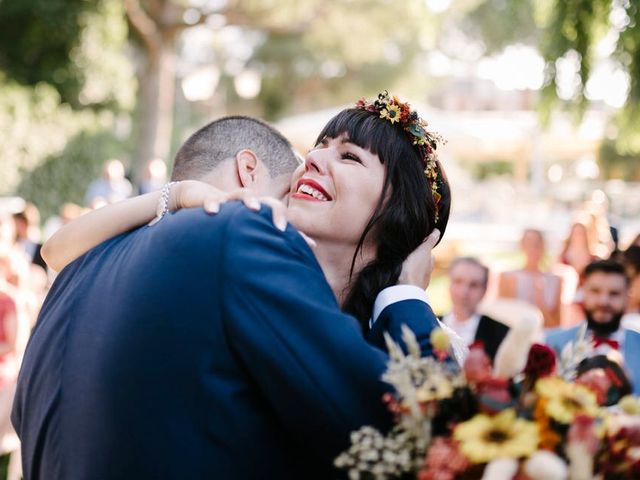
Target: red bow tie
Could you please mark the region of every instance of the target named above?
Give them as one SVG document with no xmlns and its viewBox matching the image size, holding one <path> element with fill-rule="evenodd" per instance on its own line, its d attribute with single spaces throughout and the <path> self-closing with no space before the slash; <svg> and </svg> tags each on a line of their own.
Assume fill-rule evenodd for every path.
<svg viewBox="0 0 640 480">
<path fill-rule="evenodd" d="M 603 337 L 594 336 L 593 339 L 594 348 L 596 348 L 600 346 L 601 345 L 607 345 L 614 349 L 619 350 L 620 346 L 620 344 L 618 341 Z"/>
</svg>

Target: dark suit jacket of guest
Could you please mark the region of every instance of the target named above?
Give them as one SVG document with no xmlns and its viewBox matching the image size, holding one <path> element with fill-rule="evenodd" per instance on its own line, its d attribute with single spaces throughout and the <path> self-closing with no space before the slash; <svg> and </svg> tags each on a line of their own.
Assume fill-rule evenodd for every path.
<svg viewBox="0 0 640 480">
<path fill-rule="evenodd" d="M 68 266 L 57 279 L 46 300 L 28 346 L 19 379 L 12 419 L 21 440 L 25 480 L 208 479 L 262 479 L 333 478 L 332 459 L 349 444 L 349 433 L 367 423 L 385 429 L 392 421 L 380 397 L 390 388 L 380 380 L 388 356 L 365 342 L 356 320 L 342 313 L 310 248 L 291 226 L 283 234 L 273 227 L 268 208 L 256 214 L 236 203 L 224 206 L 218 216 L 209 216 L 199 209 L 181 211 L 167 216 L 154 227 L 144 227 L 103 243 Z M 406 322 L 415 331 L 426 354 L 430 349 L 428 338 L 436 320 L 428 305 L 415 299 L 390 305 L 382 314 L 369 334 L 370 340 L 382 347 L 382 331 L 400 332 L 399 322 Z"/>
<path fill-rule="evenodd" d="M 490 358 L 493 361 L 500 345 L 509 330 L 508 326 L 485 315 L 482 315 L 479 320 L 478 327 L 475 334 L 474 341 L 482 341 L 484 345 L 484 350 Z M 442 320 L 442 316 L 438 318 Z"/>
<path fill-rule="evenodd" d="M 493 361 L 500 345 L 509 331 L 509 327 L 506 325 L 487 316 L 482 315 L 479 322 L 475 337 L 475 341 L 482 341 L 484 344 L 484 350 L 490 358 Z"/>
</svg>

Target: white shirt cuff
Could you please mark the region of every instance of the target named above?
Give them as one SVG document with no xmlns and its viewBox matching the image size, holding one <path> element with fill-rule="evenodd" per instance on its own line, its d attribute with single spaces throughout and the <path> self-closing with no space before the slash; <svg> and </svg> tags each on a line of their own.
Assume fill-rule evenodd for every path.
<svg viewBox="0 0 640 480">
<path fill-rule="evenodd" d="M 428 298 L 425 290 L 413 285 L 396 285 L 383 289 L 377 296 L 374 305 L 371 326 L 375 322 L 384 309 L 391 304 L 406 300 L 419 300 L 428 304 Z"/>
</svg>

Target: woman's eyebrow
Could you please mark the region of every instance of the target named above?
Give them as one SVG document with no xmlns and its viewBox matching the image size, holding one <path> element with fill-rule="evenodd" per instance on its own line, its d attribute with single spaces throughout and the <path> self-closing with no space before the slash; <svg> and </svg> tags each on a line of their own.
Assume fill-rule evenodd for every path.
<svg viewBox="0 0 640 480">
<path fill-rule="evenodd" d="M 341 144 L 349 144 L 357 147 L 361 147 L 358 145 L 347 136 L 343 136 L 341 139 Z"/>
</svg>

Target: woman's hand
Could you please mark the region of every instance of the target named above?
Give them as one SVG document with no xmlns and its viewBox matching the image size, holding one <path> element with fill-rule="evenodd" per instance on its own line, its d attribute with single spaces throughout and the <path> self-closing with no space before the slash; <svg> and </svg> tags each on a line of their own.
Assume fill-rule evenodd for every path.
<svg viewBox="0 0 640 480">
<path fill-rule="evenodd" d="M 398 284 L 403 284 L 414 285 L 426 290 L 429 284 L 431 276 L 435 263 L 434 257 L 432 251 L 439 239 L 440 235 L 440 231 L 436 229 L 425 239 L 425 241 L 412 252 L 403 263 L 401 273 L 398 280 Z"/>
<path fill-rule="evenodd" d="M 178 182 L 172 190 L 168 208 L 173 211 L 185 208 L 203 207 L 206 212 L 213 214 L 218 213 L 221 204 L 233 200 L 241 200 L 247 208 L 258 211 L 262 203 L 272 208 L 272 220 L 275 227 L 282 231 L 286 229 L 288 221 L 286 207 L 282 202 L 270 197 L 258 197 L 250 189 L 239 189 L 229 192 L 223 191 L 203 182 L 192 180 Z"/>
</svg>

